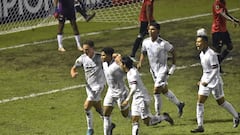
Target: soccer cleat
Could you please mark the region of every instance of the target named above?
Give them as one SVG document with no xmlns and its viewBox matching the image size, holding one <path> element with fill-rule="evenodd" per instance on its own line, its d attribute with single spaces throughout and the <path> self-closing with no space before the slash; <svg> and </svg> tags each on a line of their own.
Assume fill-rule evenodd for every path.
<svg viewBox="0 0 240 135">
<path fill-rule="evenodd" d="M 240 120 L 240 113 L 238 113 L 238 118 L 234 118 L 233 123 L 234 121 L 234 123 L 233 127 L 236 128 L 238 127 Z"/>
<path fill-rule="evenodd" d="M 184 102 L 180 102 L 180 104 L 178 106 L 178 111 L 179 117 L 182 117 L 183 111 L 183 107 L 184 109 L 185 103 Z"/>
<path fill-rule="evenodd" d="M 191 130 L 191 133 L 199 133 L 204 132 L 204 130 L 203 126 L 199 126 L 195 129 Z"/>
<path fill-rule="evenodd" d="M 174 121 L 173 120 L 168 113 L 164 112 L 163 115 L 164 117 L 165 115 L 165 120 L 171 124 L 172 125 L 174 125 Z"/>
<path fill-rule="evenodd" d="M 85 18 L 86 22 L 88 22 L 95 17 L 96 13 L 95 12 L 91 15 L 89 15 Z"/>
<path fill-rule="evenodd" d="M 93 135 L 94 134 L 94 130 L 93 129 L 89 129 L 88 128 L 87 133 L 86 135 Z"/>
<path fill-rule="evenodd" d="M 58 48 L 58 51 L 63 52 L 67 51 L 62 47 L 63 48 Z"/>
<path fill-rule="evenodd" d="M 110 135 L 112 135 L 113 129 L 117 126 L 113 123 L 112 122 L 110 129 Z"/>
</svg>

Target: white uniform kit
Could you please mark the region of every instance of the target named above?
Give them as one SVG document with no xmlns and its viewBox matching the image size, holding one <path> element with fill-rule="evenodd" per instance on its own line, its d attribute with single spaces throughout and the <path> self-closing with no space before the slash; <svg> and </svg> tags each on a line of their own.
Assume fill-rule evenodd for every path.
<svg viewBox="0 0 240 135">
<path fill-rule="evenodd" d="M 101 92 L 103 91 L 106 81 L 102 67 L 101 55 L 97 53 L 95 53 L 92 59 L 85 54 L 83 54 L 76 60 L 75 65 L 76 67 L 83 66 L 85 72 L 86 86 L 87 96 L 88 94 L 87 100 L 92 101 L 97 101 L 101 100 Z"/>
<path fill-rule="evenodd" d="M 156 41 L 152 42 L 151 38 L 149 37 L 144 40 L 142 44 L 142 52 L 146 52 L 149 60 L 150 67 L 150 71 L 152 75 L 153 79 L 155 83 L 155 87 L 163 86 L 167 84 L 167 77 L 168 67 L 167 65 L 168 53 L 173 47 L 169 42 L 159 37 L 158 38 Z"/>
<path fill-rule="evenodd" d="M 106 106 L 114 106 L 115 103 L 117 103 L 119 108 L 121 109 L 121 104 L 126 98 L 128 94 L 128 90 L 123 79 L 124 79 L 125 74 L 120 67 L 116 62 L 112 61 L 108 66 L 108 63 L 106 62 L 103 63 L 103 68 L 107 83 L 108 84 L 108 88 L 106 96 L 105 96 L 103 105 Z"/>
</svg>

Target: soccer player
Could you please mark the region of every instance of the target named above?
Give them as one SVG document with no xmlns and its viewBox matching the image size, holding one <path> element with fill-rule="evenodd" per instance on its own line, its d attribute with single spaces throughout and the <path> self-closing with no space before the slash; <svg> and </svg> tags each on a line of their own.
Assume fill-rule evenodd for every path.
<svg viewBox="0 0 240 135">
<path fill-rule="evenodd" d="M 139 17 L 140 25 L 139 33 L 133 45 L 131 54 L 130 56 L 133 61 L 136 62 L 135 56 L 137 51 L 139 47 L 142 43 L 143 40 L 145 36 L 146 35 L 148 34 L 148 30 L 147 30 L 150 23 L 151 22 L 155 21 L 153 16 L 154 6 L 154 0 L 143 0 L 143 1 Z"/>
<path fill-rule="evenodd" d="M 161 99 L 160 95 L 161 93 L 165 95 L 169 100 L 177 106 L 178 110 L 179 117 L 181 117 L 183 113 L 183 109 L 185 105 L 185 103 L 184 102 L 180 102 L 173 92 L 172 91 L 168 89 L 168 81 L 167 83 L 168 76 L 173 74 L 176 66 L 175 67 L 176 60 L 175 51 L 173 45 L 171 44 L 167 41 L 159 37 L 160 28 L 160 24 L 159 24 L 155 22 L 151 22 L 149 26 L 148 33 L 149 31 L 149 37 L 143 40 L 142 49 L 139 62 L 137 66 L 139 68 L 141 68 L 145 55 L 149 56 L 148 57 L 149 62 L 150 66 L 150 72 L 154 81 L 154 96 L 155 104 L 154 102 L 155 110 L 157 115 L 160 115 L 161 103 Z M 171 53 L 172 57 L 172 65 L 170 69 L 168 70 L 167 60 L 168 58 L 168 53 Z"/>
<path fill-rule="evenodd" d="M 227 9 L 226 6 L 226 1 L 224 0 L 215 0 L 215 1 L 212 7 L 213 17 L 212 30 L 211 28 L 212 34 L 212 41 L 214 49 L 218 54 L 218 59 L 220 64 L 226 57 L 233 48 L 233 45 L 231 40 L 230 35 L 227 29 L 226 22 L 228 20 L 234 23 L 234 25 L 240 25 L 240 21 L 229 14 Z M 226 48 L 222 53 L 222 48 L 224 44 L 226 44 Z M 223 71 L 220 66 L 220 72 L 224 73 L 223 72 Z"/>
<path fill-rule="evenodd" d="M 116 126 L 113 124 L 111 124 L 111 117 L 110 117 L 113 110 L 114 104 L 115 106 L 116 102 L 121 112 L 123 117 L 127 118 L 130 117 L 129 108 L 129 104 L 125 106 L 121 106 L 122 102 L 126 99 L 128 94 L 128 90 L 123 79 L 123 78 L 125 75 L 125 74 L 120 67 L 115 61 L 113 56 L 114 52 L 114 49 L 109 47 L 105 47 L 107 48 L 103 48 L 101 52 L 101 56 L 103 63 L 103 68 L 106 80 L 108 85 L 108 89 L 106 95 L 104 99 L 103 108 L 104 122 L 103 127 L 104 125 L 104 135 L 112 135 L 112 129 Z"/>
<path fill-rule="evenodd" d="M 84 54 L 83 54 L 78 58 L 77 59 L 74 65 L 71 69 L 71 75 L 74 79 L 78 74 L 77 69 L 79 67 L 83 67 L 85 74 L 86 83 L 86 87 L 87 99 L 85 100 L 84 107 L 85 112 L 86 116 L 88 129 L 87 131 L 87 135 L 92 135 L 94 131 L 93 128 L 93 116 L 91 110 L 93 106 L 102 118 L 103 116 L 103 111 L 101 103 L 101 94 L 103 90 L 106 83 L 106 82 L 102 67 L 101 54 L 94 51 L 94 42 L 90 40 L 88 40 L 83 43 L 83 50 Z"/>
<path fill-rule="evenodd" d="M 220 69 L 218 60 L 217 55 L 208 45 L 208 38 L 206 33 L 204 34 L 198 35 L 196 39 L 196 46 L 197 50 L 202 51 L 200 52 L 200 56 L 201 64 L 203 69 L 203 73 L 201 79 L 198 83 L 199 87 L 198 93 L 198 97 L 196 109 L 196 114 L 198 127 L 195 129 L 191 130 L 192 133 L 204 132 L 203 121 L 204 108 L 204 104 L 208 97 L 210 93 L 211 92 L 218 104 L 220 106 L 229 112 L 233 117 L 233 126 L 234 128 L 238 127 L 239 123 L 240 116 L 229 102 L 225 100 L 224 95 L 223 87 L 223 83 L 222 79 L 220 75 Z"/>
<path fill-rule="evenodd" d="M 122 69 L 127 73 L 127 78 L 130 89 L 129 95 L 128 96 L 122 104 L 122 106 L 128 105 L 130 99 L 133 97 L 132 102 L 131 108 L 132 122 L 132 135 L 138 135 L 139 131 L 139 119 L 141 118 L 147 126 L 150 126 L 155 125 L 159 123 L 164 120 L 168 121 L 172 126 L 174 123 L 173 119 L 170 117 L 168 113 L 163 113 L 163 115 L 155 116 L 151 115 L 150 109 L 149 107 L 151 98 L 146 89 L 142 81 L 138 71 L 133 65 L 133 61 L 128 56 L 124 56 L 119 62 L 119 65 L 120 63 Z"/>
<path fill-rule="evenodd" d="M 85 4 L 85 0 L 75 0 L 75 4 L 74 4 L 76 11 L 80 13 L 84 18 L 86 22 L 88 22 L 94 17 L 96 13 L 94 12 L 93 14 L 89 15 L 88 16 L 85 6 L 84 2 Z"/>
<path fill-rule="evenodd" d="M 57 42 L 58 40 L 58 51 L 63 52 L 65 52 L 66 51 L 63 46 L 62 42 L 63 38 L 63 31 L 66 19 L 67 20 L 69 20 L 73 30 L 75 36 L 76 43 L 78 50 L 82 51 L 82 48 L 80 42 L 80 37 L 78 27 L 76 21 L 76 17 L 74 5 L 74 0 L 54 0 L 55 11 L 54 16 L 57 20 L 58 19 L 59 24 L 58 27 Z"/>
</svg>

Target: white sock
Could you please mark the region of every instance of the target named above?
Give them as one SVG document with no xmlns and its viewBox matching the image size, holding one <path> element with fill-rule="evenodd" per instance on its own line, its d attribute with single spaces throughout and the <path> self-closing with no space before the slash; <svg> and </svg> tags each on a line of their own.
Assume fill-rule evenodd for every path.
<svg viewBox="0 0 240 135">
<path fill-rule="evenodd" d="M 87 125 L 88 129 L 93 129 L 93 116 L 91 111 L 89 110 L 84 112 L 86 113 L 86 117 Z"/>
<path fill-rule="evenodd" d="M 103 123 L 104 127 L 104 135 L 109 135 L 111 124 L 111 118 L 107 116 L 102 117 L 104 118 L 104 125 Z"/>
<path fill-rule="evenodd" d="M 161 110 L 162 102 L 160 94 L 154 94 L 154 101 L 155 99 L 154 105 L 156 114 L 160 115 Z"/>
<path fill-rule="evenodd" d="M 204 104 L 200 103 L 197 103 L 196 112 L 198 126 L 203 126 L 203 122 L 204 108 Z"/>
<path fill-rule="evenodd" d="M 58 34 L 57 36 L 58 46 L 59 48 L 63 48 L 62 39 L 63 39 L 63 35 Z"/>
<path fill-rule="evenodd" d="M 80 35 L 75 35 L 74 38 L 75 36 L 75 40 L 77 44 L 77 47 L 80 48 L 81 46 L 80 39 Z"/>
<path fill-rule="evenodd" d="M 181 104 L 180 103 L 180 102 L 171 90 L 168 90 L 168 92 L 164 94 L 171 102 L 177 105 Z"/>
<path fill-rule="evenodd" d="M 151 116 L 151 118 L 149 122 L 150 127 L 151 125 L 155 125 L 159 123 L 164 120 L 164 117 L 162 115 L 158 116 L 153 116 L 155 115 Z"/>
<path fill-rule="evenodd" d="M 222 105 L 221 103 L 221 107 L 222 107 L 230 113 L 234 118 L 238 118 L 238 114 L 232 105 L 232 104 L 227 101 L 225 101 Z"/>
<path fill-rule="evenodd" d="M 133 124 L 132 122 L 132 135 L 138 135 L 139 129 L 139 123 L 138 122 L 134 122 Z"/>
</svg>

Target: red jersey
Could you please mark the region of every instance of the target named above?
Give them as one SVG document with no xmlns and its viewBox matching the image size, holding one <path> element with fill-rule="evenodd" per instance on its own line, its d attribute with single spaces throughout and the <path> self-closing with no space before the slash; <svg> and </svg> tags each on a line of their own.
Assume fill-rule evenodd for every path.
<svg viewBox="0 0 240 135">
<path fill-rule="evenodd" d="M 153 15 L 154 0 L 144 0 L 142 4 L 142 7 L 140 12 L 139 21 L 143 22 L 147 22 L 148 21 L 146 11 L 147 8 L 145 7 L 150 6 L 150 21 L 154 20 Z"/>
<path fill-rule="evenodd" d="M 226 25 L 226 21 L 227 21 L 225 17 L 224 17 L 219 13 L 223 12 L 227 13 L 228 12 L 227 10 L 225 1 L 221 2 L 223 0 L 215 0 L 215 1 L 212 7 L 213 17 L 212 29 L 212 33 L 217 32 L 226 32 L 227 30 Z"/>
</svg>

